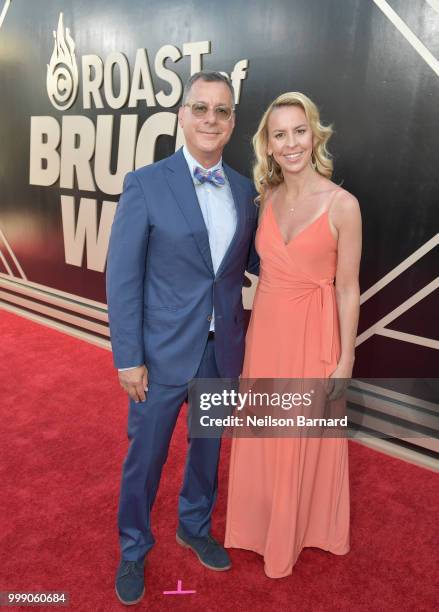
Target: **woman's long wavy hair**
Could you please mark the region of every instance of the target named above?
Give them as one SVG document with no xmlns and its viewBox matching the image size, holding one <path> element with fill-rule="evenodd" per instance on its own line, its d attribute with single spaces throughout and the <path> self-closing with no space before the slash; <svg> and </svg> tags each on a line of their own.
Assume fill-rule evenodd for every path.
<svg viewBox="0 0 439 612">
<path fill-rule="evenodd" d="M 333 132 L 332 126 L 324 126 L 320 121 L 320 115 L 317 106 L 305 95 L 299 92 L 288 92 L 281 95 L 272 102 L 264 114 L 252 141 L 256 159 L 253 169 L 253 176 L 256 188 L 259 194 L 257 201 L 263 204 L 265 195 L 267 191 L 283 182 L 283 175 L 280 167 L 272 156 L 267 155 L 268 137 L 268 120 L 273 110 L 280 107 L 291 106 L 298 106 L 303 109 L 313 134 L 313 142 L 312 165 L 317 172 L 327 178 L 331 178 L 333 170 L 333 163 L 327 148 L 327 144 Z"/>
</svg>

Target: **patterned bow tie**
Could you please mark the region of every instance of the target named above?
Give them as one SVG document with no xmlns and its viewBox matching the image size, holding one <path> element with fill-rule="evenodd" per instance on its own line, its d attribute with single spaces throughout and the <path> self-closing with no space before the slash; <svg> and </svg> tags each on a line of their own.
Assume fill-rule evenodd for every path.
<svg viewBox="0 0 439 612">
<path fill-rule="evenodd" d="M 208 182 L 220 187 L 225 185 L 225 179 L 223 170 L 219 168 L 213 171 L 209 170 L 205 170 L 197 165 L 194 170 L 193 174 L 196 180 L 201 184 Z"/>
</svg>

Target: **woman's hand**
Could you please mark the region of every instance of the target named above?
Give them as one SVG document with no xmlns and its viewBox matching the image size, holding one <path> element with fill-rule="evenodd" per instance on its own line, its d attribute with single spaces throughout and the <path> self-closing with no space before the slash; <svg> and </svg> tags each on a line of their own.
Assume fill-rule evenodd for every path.
<svg viewBox="0 0 439 612">
<path fill-rule="evenodd" d="M 349 386 L 352 376 L 353 364 L 353 360 L 348 362 L 342 361 L 339 362 L 336 368 L 332 373 L 329 378 L 328 400 L 331 401 L 338 399 L 344 396 L 347 388 Z"/>
</svg>

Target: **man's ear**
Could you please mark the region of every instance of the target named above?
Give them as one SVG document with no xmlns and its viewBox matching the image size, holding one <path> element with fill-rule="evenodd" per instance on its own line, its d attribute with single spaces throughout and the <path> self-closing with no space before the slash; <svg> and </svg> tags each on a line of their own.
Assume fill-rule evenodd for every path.
<svg viewBox="0 0 439 612">
<path fill-rule="evenodd" d="M 182 106 L 181 105 L 178 111 L 178 122 L 181 128 L 182 126 L 183 128 L 183 119 L 184 107 Z"/>
</svg>

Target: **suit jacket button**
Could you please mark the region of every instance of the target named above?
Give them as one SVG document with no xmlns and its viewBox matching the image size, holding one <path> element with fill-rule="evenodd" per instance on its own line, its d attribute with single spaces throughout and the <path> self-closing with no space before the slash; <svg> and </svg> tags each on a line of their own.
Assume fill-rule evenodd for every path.
<svg viewBox="0 0 439 612">
<path fill-rule="evenodd" d="M 212 317 L 210 314 L 207 318 L 208 321 L 212 321 Z"/>
</svg>

